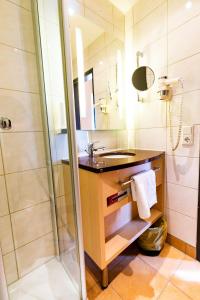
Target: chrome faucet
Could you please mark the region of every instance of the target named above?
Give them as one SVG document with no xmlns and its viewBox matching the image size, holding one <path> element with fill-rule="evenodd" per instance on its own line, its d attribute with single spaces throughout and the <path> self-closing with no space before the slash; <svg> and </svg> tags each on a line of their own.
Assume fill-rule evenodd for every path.
<svg viewBox="0 0 200 300">
<path fill-rule="evenodd" d="M 93 158 L 94 156 L 94 152 L 98 151 L 99 150 L 104 150 L 105 148 L 106 147 L 101 147 L 95 148 L 94 145 L 99 142 L 91 142 L 93 143 L 88 143 L 87 148 L 85 151 L 87 152 L 90 158 Z"/>
</svg>

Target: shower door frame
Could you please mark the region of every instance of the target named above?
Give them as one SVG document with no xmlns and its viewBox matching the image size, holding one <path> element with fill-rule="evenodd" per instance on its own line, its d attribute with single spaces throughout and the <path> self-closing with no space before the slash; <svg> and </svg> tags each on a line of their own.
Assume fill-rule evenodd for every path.
<svg viewBox="0 0 200 300">
<path fill-rule="evenodd" d="M 72 76 L 71 61 L 71 54 L 66 44 L 66 37 L 69 36 L 65 29 L 64 23 L 69 21 L 64 17 L 62 0 L 58 0 L 59 20 L 60 34 L 62 58 L 64 89 L 65 101 L 67 129 L 69 145 L 68 144 L 69 151 L 69 155 L 72 168 L 71 169 L 71 174 L 73 197 L 75 201 L 75 218 L 77 235 L 80 275 L 80 282 L 81 286 L 80 290 L 81 296 L 81 300 L 87 300 L 86 283 L 85 273 L 84 250 L 83 242 L 82 221 L 80 198 L 80 186 L 79 182 L 78 159 L 76 136 L 75 113 L 73 89 L 73 83 L 71 80 Z M 36 29 L 37 48 L 37 61 L 39 72 L 39 77 L 41 97 L 46 100 L 44 75 L 43 75 L 43 60 L 41 52 L 40 34 L 40 30 L 38 22 L 38 16 L 36 16 L 37 6 L 37 1 L 32 0 L 33 21 Z M 56 218 L 55 203 L 55 190 L 53 178 L 53 172 L 51 154 L 51 149 L 49 139 L 49 137 L 47 107 L 42 108 L 46 111 L 45 130 L 47 132 L 48 138 L 49 148 L 47 152 L 48 159 L 50 163 L 50 184 L 52 188 L 51 192 L 52 202 L 52 213 L 53 217 L 56 255 L 59 256 L 58 233 Z"/>
<path fill-rule="evenodd" d="M 197 219 L 197 239 L 196 254 L 196 258 L 199 262 L 200 260 L 200 160 L 199 163 L 199 176 L 198 191 L 198 206 L 197 210 L 198 208 Z M 200 151 L 199 153 L 199 159 L 200 157 Z"/>
<path fill-rule="evenodd" d="M 69 138 L 71 141 L 71 147 L 69 147 L 69 153 L 72 158 L 72 171 L 73 175 L 72 177 L 74 189 L 74 195 L 76 210 L 76 215 L 77 233 L 79 253 L 80 271 L 81 277 L 81 281 L 82 299 L 87 300 L 86 282 L 85 271 L 84 249 L 83 240 L 82 217 L 81 210 L 80 187 L 79 172 L 78 159 L 78 155 L 76 139 L 76 126 L 75 109 L 75 105 L 73 89 L 72 62 L 70 43 L 69 22 L 67 14 L 64 14 L 63 5 L 64 0 L 58 0 L 59 7 L 61 44 L 63 63 L 64 89 L 65 93 L 66 114 L 68 117 L 68 121 L 67 125 Z"/>
</svg>

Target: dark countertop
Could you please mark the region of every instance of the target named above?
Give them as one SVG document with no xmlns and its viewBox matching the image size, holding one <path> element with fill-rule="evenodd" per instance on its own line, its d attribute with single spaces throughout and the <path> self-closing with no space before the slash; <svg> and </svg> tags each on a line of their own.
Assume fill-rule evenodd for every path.
<svg viewBox="0 0 200 300">
<path fill-rule="evenodd" d="M 165 152 L 160 151 L 140 150 L 132 149 L 129 149 L 125 150 L 118 150 L 105 152 L 95 156 L 94 158 L 89 158 L 88 156 L 80 157 L 79 158 L 79 168 L 87 170 L 95 173 L 99 173 L 117 170 L 126 168 L 139 165 L 142 164 L 147 163 L 160 158 L 164 153 Z M 103 154 L 108 153 L 111 152 L 113 153 L 116 152 L 124 153 L 123 152 L 135 153 L 137 155 L 133 156 L 124 158 L 107 158 L 100 156 Z M 65 159 L 61 162 L 68 165 L 69 161 L 70 160 Z"/>
</svg>

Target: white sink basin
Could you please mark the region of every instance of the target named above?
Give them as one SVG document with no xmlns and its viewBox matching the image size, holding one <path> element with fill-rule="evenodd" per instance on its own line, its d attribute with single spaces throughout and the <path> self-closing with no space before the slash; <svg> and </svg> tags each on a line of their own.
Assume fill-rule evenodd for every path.
<svg viewBox="0 0 200 300">
<path fill-rule="evenodd" d="M 116 155 L 112 154 L 114 155 L 106 155 L 102 157 L 107 158 L 116 159 L 117 158 L 118 159 L 130 157 L 132 157 L 132 155 L 125 155 L 119 154 L 121 155 Z"/>
<path fill-rule="evenodd" d="M 111 152 L 109 153 L 101 154 L 100 157 L 114 159 L 119 159 L 131 157 L 135 156 L 135 154 L 134 153 L 126 152 L 128 153 L 124 152 L 125 153 L 121 152 Z"/>
</svg>

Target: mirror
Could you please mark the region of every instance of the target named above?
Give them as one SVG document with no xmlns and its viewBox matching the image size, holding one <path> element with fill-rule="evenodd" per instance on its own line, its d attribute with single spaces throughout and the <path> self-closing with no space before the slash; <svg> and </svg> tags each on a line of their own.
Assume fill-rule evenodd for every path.
<svg viewBox="0 0 200 300">
<path fill-rule="evenodd" d="M 150 67 L 146 66 L 142 66 L 138 68 L 137 68 L 134 72 L 132 76 L 132 83 L 135 88 L 139 91 L 145 91 L 152 87 L 154 83 L 155 79 L 155 75 L 153 71 Z"/>
<path fill-rule="evenodd" d="M 79 100 L 80 102 L 79 95 L 79 83 L 78 78 L 77 78 L 73 80 L 74 96 L 75 106 L 76 126 L 76 130 L 80 130 L 84 128 L 89 128 L 91 129 L 96 127 L 95 120 L 95 113 L 94 104 L 95 106 L 94 97 L 94 86 L 93 69 L 91 69 L 84 73 L 85 97 L 86 105 L 86 118 L 81 118 Z"/>
<path fill-rule="evenodd" d="M 116 34 L 113 30 L 107 31 L 107 28 L 99 26 L 99 16 L 96 23 L 94 17 L 80 15 L 76 13 L 70 16 L 69 18 L 71 45 L 72 61 L 74 96 L 76 115 L 76 130 L 109 130 L 124 129 L 125 125 L 124 110 L 125 112 L 124 85 L 124 65 L 123 61 L 124 53 L 124 44 L 123 37 Z"/>
</svg>

